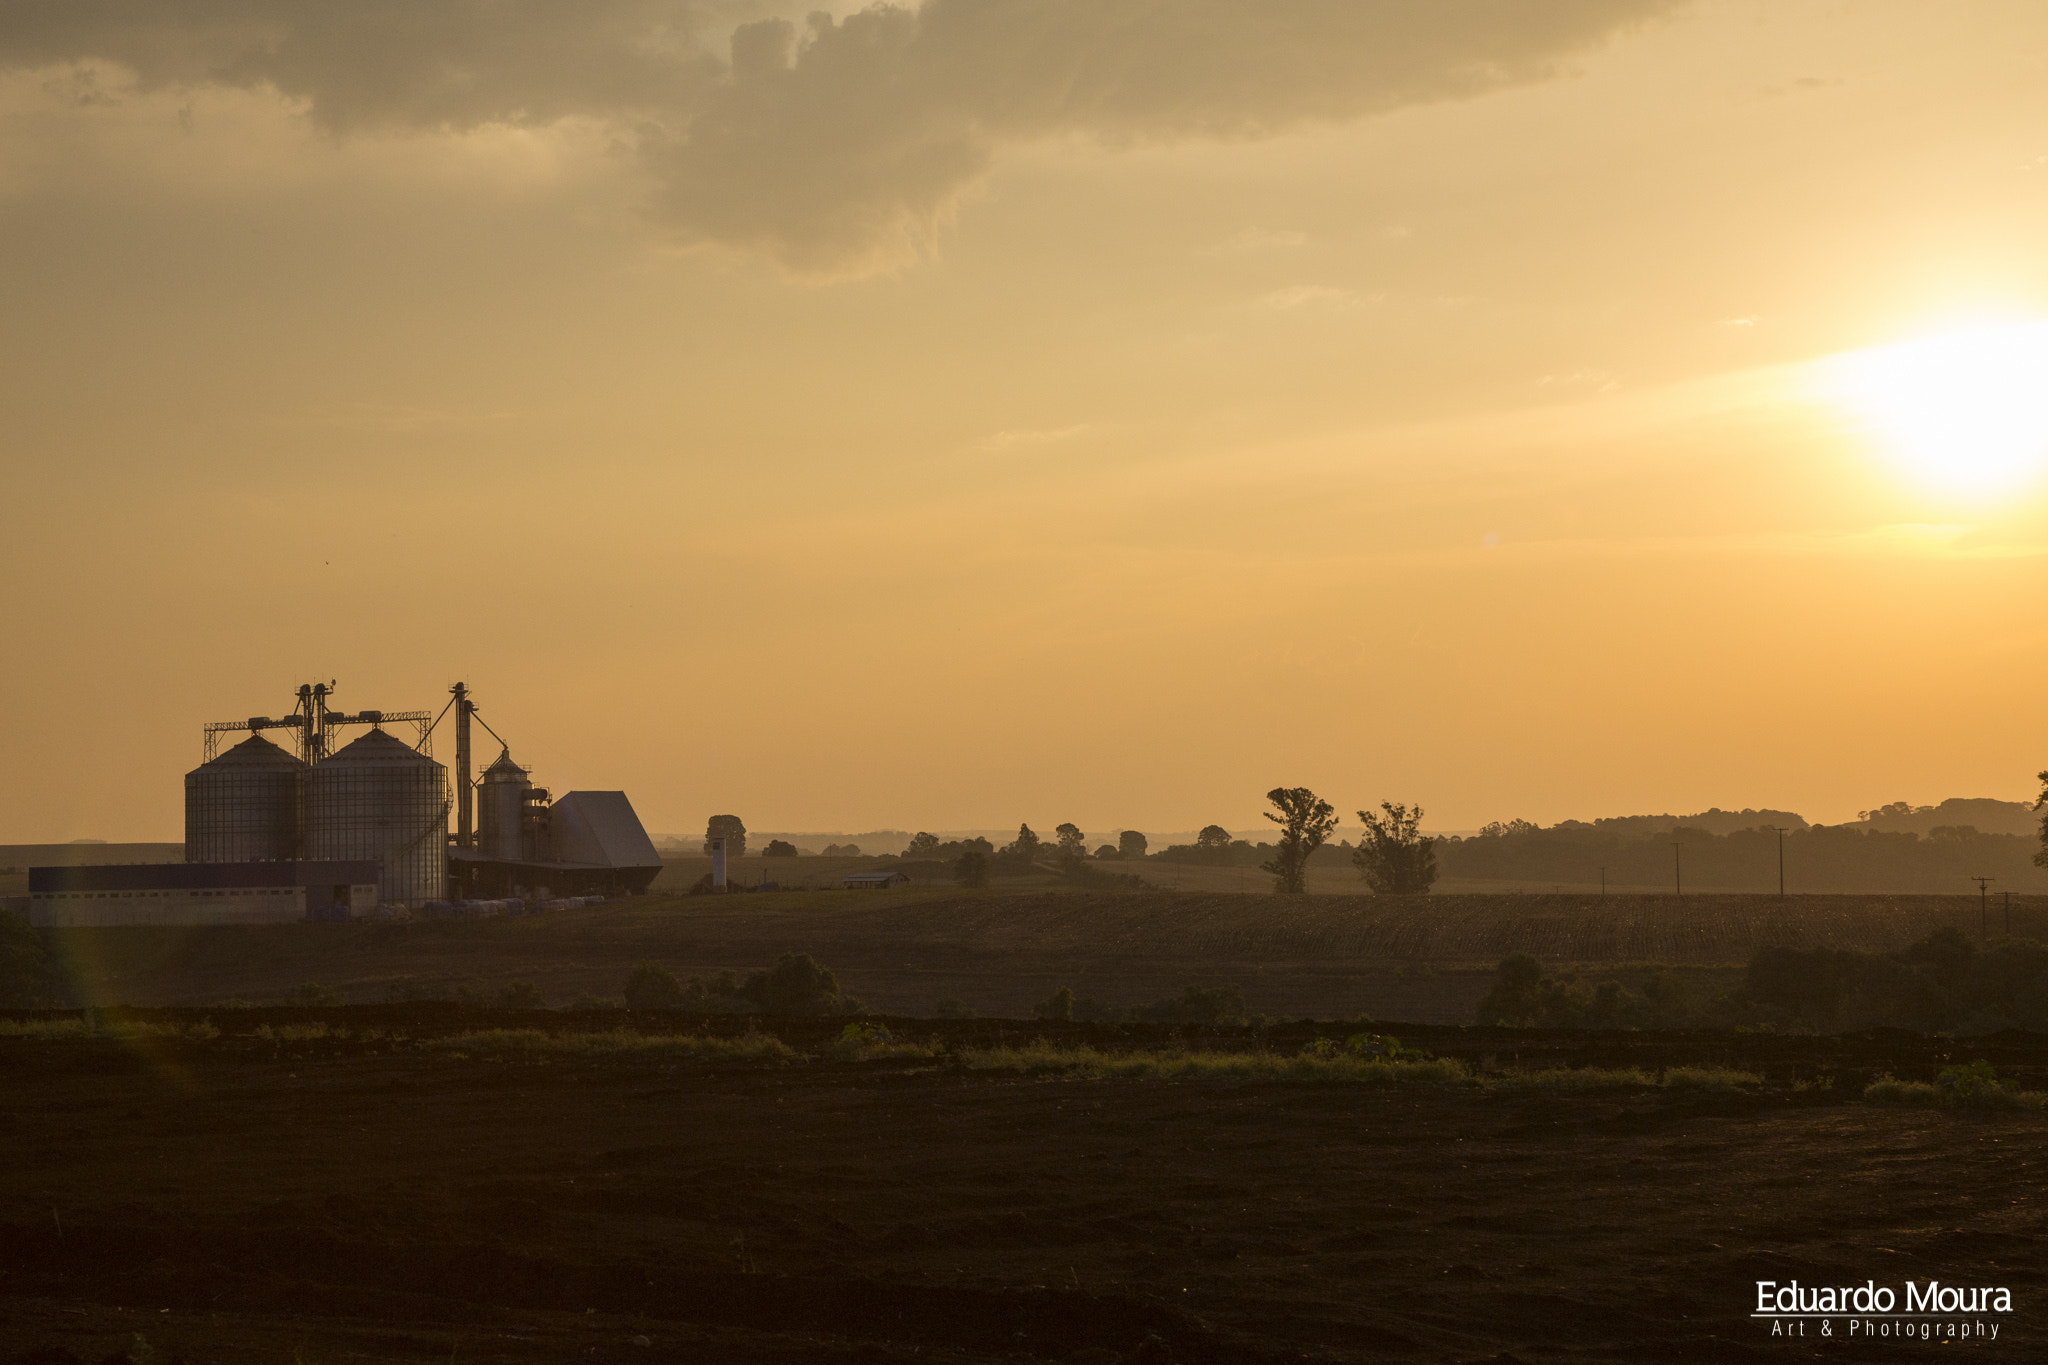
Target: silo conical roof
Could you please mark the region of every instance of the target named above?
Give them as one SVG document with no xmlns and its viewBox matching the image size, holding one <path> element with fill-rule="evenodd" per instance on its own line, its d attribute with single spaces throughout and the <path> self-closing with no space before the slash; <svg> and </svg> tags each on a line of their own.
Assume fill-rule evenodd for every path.
<svg viewBox="0 0 2048 1365">
<path fill-rule="evenodd" d="M 295 770 L 304 766 L 298 758 L 259 734 L 252 734 L 249 738 L 233 746 L 193 771 L 193 774 L 229 768 Z"/>
<path fill-rule="evenodd" d="M 517 764 L 512 760 L 507 746 L 499 759 L 493 762 L 483 773 L 481 780 L 486 782 L 497 781 L 507 781 L 525 783 L 529 780 L 527 770 Z"/>
<path fill-rule="evenodd" d="M 349 764 L 394 764 L 439 767 L 438 763 L 380 728 L 374 728 L 337 751 L 323 762 L 322 767 L 338 763 Z"/>
</svg>

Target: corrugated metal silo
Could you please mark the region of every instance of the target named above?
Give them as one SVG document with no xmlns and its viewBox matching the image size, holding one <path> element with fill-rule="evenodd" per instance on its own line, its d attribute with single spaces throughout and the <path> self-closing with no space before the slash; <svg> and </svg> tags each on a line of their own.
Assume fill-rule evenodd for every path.
<svg viewBox="0 0 2048 1365">
<path fill-rule="evenodd" d="M 301 837 L 301 787 L 305 764 L 275 744 L 256 733 L 185 776 L 185 862 L 200 863 L 288 860 L 299 857 Z"/>
<path fill-rule="evenodd" d="M 380 729 L 373 729 L 307 771 L 304 784 L 305 857 L 322 860 L 376 859 L 381 863 L 380 900 L 388 904 L 418 905 L 445 895 L 447 820 L 450 804 L 446 768 Z"/>
<path fill-rule="evenodd" d="M 525 856 L 522 845 L 522 818 L 531 784 L 527 771 L 512 762 L 508 749 L 482 775 L 479 791 L 478 818 L 478 848 L 485 858 L 511 862 L 523 861 Z"/>
</svg>

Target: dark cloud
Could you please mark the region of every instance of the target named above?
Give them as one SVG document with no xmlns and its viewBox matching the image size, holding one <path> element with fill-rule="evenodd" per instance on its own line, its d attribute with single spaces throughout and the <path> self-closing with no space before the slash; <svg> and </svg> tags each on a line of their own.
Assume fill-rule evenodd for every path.
<svg viewBox="0 0 2048 1365">
<path fill-rule="evenodd" d="M 750 25 L 734 34 L 732 71 L 684 130 L 647 148 L 664 186 L 660 201 L 670 222 L 689 235 L 757 244 L 798 265 L 829 269 L 858 264 L 925 237 L 1003 141 L 1073 133 L 1106 140 L 1264 136 L 1309 122 L 1349 119 L 1416 103 L 1460 97 L 1545 76 L 1564 56 L 1671 5 L 1670 0 L 1011 0 L 930 0 L 917 10 L 877 5 L 836 22 L 815 15 L 801 32 L 781 20 Z"/>
<path fill-rule="evenodd" d="M 269 85 L 307 103 L 314 120 L 335 131 L 472 127 L 488 122 L 544 123 L 571 116 L 670 118 L 695 106 L 728 74 L 721 54 L 706 47 L 702 37 L 738 7 L 709 0 L 8 0 L 0 15 L 0 65 L 25 66 L 100 59 L 132 68 L 145 85 Z"/>
<path fill-rule="evenodd" d="M 925 240 L 1002 143 L 1067 134 L 1118 141 L 1200 137 L 1255 137 L 1543 79 L 1566 57 L 1678 0 L 928 0 L 920 8 L 875 5 L 844 17 L 736 22 L 741 9 L 709 0 L 123 0 L 11 0 L 0 24 L 0 62 L 18 66 L 105 57 L 133 67 L 145 82 L 267 84 L 307 102 L 314 118 L 332 129 L 470 127 L 488 121 L 545 122 L 576 115 L 616 121 L 633 133 L 656 187 L 651 203 L 661 223 L 683 239 L 758 247 L 801 269 L 860 270 Z"/>
</svg>

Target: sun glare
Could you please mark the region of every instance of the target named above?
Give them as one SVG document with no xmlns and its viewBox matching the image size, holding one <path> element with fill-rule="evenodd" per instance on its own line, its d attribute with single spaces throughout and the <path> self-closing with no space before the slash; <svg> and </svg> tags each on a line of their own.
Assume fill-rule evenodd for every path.
<svg viewBox="0 0 2048 1365">
<path fill-rule="evenodd" d="M 1892 457 L 1914 478 L 1950 492 L 1979 495 L 2000 492 L 2039 476 L 2048 465 L 2048 321 L 1957 330 L 1836 357 L 1825 367 L 1828 396 L 1862 421 Z"/>
</svg>

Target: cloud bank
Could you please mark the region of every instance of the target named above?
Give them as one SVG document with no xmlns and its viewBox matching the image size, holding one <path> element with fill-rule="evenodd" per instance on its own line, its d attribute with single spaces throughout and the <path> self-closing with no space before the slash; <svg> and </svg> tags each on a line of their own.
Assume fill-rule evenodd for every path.
<svg viewBox="0 0 2048 1365">
<path fill-rule="evenodd" d="M 917 8 L 878 3 L 839 18 L 816 13 L 801 25 L 731 0 L 177 0 L 12 0 L 0 22 L 0 69 L 111 60 L 133 71 L 143 88 L 214 85 L 274 88 L 330 132 L 355 137 L 591 118 L 613 126 L 650 178 L 649 215 L 676 240 L 761 250 L 799 271 L 859 274 L 921 251 L 1004 144 L 1076 136 L 1110 145 L 1198 138 L 1258 138 L 1539 80 L 1617 31 L 1674 7 L 1678 0 L 1055 0 L 927 0 Z"/>
</svg>

